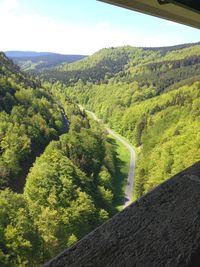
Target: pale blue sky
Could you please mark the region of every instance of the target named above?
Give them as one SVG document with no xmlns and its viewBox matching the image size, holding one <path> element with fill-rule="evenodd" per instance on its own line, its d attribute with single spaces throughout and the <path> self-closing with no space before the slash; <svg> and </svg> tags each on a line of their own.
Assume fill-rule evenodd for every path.
<svg viewBox="0 0 200 267">
<path fill-rule="evenodd" d="M 91 54 L 102 48 L 106 47 L 126 45 L 137 46 L 161 46 L 200 41 L 200 31 L 186 26 L 180 25 L 156 18 L 117 7 L 93 0 L 0 0 L 0 27 L 1 35 L 0 50 L 21 50 L 44 51 L 57 52 L 69 54 Z"/>
</svg>

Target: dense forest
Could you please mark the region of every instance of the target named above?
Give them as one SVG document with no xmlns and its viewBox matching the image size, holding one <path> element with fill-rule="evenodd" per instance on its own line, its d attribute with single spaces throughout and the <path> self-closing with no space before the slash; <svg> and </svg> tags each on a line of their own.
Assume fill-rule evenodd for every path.
<svg viewBox="0 0 200 267">
<path fill-rule="evenodd" d="M 60 80 L 60 90 L 70 97 L 74 102 L 79 103 L 93 111 L 116 131 L 125 137 L 136 147 L 137 153 L 137 162 L 134 192 L 134 199 L 136 199 L 173 175 L 191 165 L 200 159 L 200 145 L 199 134 L 200 120 L 199 118 L 200 96 L 199 90 L 200 86 L 200 44 L 190 44 L 172 47 L 156 48 L 141 48 L 121 47 L 102 50 L 91 56 L 91 57 L 67 66 L 63 66 L 49 72 L 53 77 Z M 45 72 L 41 78 L 48 77 Z M 119 59 L 124 55 L 124 60 Z M 105 52 L 108 56 L 104 57 Z"/>
<path fill-rule="evenodd" d="M 50 84 L 41 84 L 38 79 L 32 78 L 23 72 L 1 52 L 0 60 L 0 187 L 0 266 L 38 266 L 69 246 L 103 222 L 116 212 L 113 202 L 115 198 L 114 186 L 116 174 L 117 157 L 114 145 L 102 127 L 96 122 L 90 121 L 85 113 L 65 95 Z"/>
<path fill-rule="evenodd" d="M 115 187 L 119 161 L 114 143 L 108 136 L 103 126 L 89 118 L 80 105 L 94 112 L 113 129 L 129 140 L 135 147 L 137 154 L 137 162 L 134 192 L 135 200 L 176 173 L 184 169 L 200 159 L 200 45 L 197 43 L 168 47 L 148 48 L 122 47 L 102 49 L 93 55 L 73 63 L 54 66 L 50 62 L 32 77 L 33 71 L 29 67 L 29 58 L 25 59 L 22 66 L 28 66 L 26 74 L 1 52 L 0 55 L 0 249 L 0 266 L 38 266 L 71 245 L 83 236 L 102 223 L 116 212 L 115 201 L 118 194 Z"/>
<path fill-rule="evenodd" d="M 108 83 L 108 81 L 113 80 L 116 82 L 121 82 L 125 81 L 129 83 L 136 80 L 141 82 L 142 85 L 152 79 L 152 83 L 156 81 L 158 76 L 165 83 L 163 86 L 170 86 L 166 83 L 172 78 L 174 83 L 180 74 L 183 78 L 191 77 L 190 69 L 185 67 L 195 64 L 196 73 L 198 73 L 199 61 L 199 44 L 192 44 L 190 45 L 182 45 L 173 47 L 155 48 L 137 48 L 128 46 L 102 49 L 93 55 L 71 64 L 64 64 L 60 66 L 43 71 L 40 77 L 44 80 L 54 82 L 58 80 L 67 85 L 75 85 L 77 82 L 97 84 Z M 176 69 L 176 78 L 174 81 L 173 72 Z M 162 72 L 163 78 L 158 75 Z M 173 61 L 173 66 L 170 65 Z"/>
</svg>

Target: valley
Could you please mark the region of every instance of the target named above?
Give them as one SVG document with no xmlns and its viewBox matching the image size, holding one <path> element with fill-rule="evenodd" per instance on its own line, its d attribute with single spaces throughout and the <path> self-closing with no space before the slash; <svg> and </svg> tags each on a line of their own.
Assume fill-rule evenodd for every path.
<svg viewBox="0 0 200 267">
<path fill-rule="evenodd" d="M 38 266 L 66 247 L 72 244 L 116 213 L 124 202 L 124 192 L 119 177 L 126 177 L 128 173 L 121 173 L 121 168 L 124 164 L 117 151 L 119 146 L 104 130 L 97 122 L 89 120 L 87 114 L 61 92 L 52 90 L 52 86 L 42 84 L 39 79 L 34 78 L 23 72 L 10 60 L 1 52 L 0 57 L 0 139 L 0 187 L 0 262 L 1 266 L 19 266 L 22 262 L 24 266 Z"/>
<path fill-rule="evenodd" d="M 173 175 L 200 160 L 200 43 L 167 47 L 148 48 L 126 46 L 102 49 L 91 56 L 80 58 L 75 62 L 60 62 L 61 58 L 57 54 L 49 55 L 44 54 L 40 55 L 30 54 L 13 61 L 0 52 L 0 221 L 0 266 L 39 266 L 57 254 L 65 248 L 70 246 L 129 204 L 145 194 Z M 39 64 L 41 57 L 47 61 L 42 68 Z M 35 59 L 37 64 L 32 66 Z"/>
<path fill-rule="evenodd" d="M 129 167 L 128 175 L 125 188 L 124 204 L 124 208 L 125 207 L 131 204 L 132 200 L 132 193 L 134 186 L 134 177 L 136 161 L 136 157 L 135 152 L 133 148 L 130 144 L 117 134 L 111 129 L 105 126 L 106 131 L 116 140 L 125 146 L 128 150 L 130 154 Z M 100 122 L 96 115 L 93 112 L 86 110 L 93 118 L 95 120 L 99 122 Z"/>
</svg>

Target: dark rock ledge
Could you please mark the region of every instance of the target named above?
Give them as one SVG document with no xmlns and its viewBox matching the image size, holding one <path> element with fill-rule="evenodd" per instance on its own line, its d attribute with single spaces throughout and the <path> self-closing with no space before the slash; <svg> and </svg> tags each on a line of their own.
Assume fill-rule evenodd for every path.
<svg viewBox="0 0 200 267">
<path fill-rule="evenodd" d="M 188 266 L 200 267 L 200 162 L 173 177 L 131 205 L 85 237 L 74 245 L 44 265 L 46 267 L 62 267 L 66 266 L 75 267 L 103 267 L 112 266 L 131 267 L 135 266 L 160 267 L 165 266 L 169 267 L 180 266 Z"/>
</svg>

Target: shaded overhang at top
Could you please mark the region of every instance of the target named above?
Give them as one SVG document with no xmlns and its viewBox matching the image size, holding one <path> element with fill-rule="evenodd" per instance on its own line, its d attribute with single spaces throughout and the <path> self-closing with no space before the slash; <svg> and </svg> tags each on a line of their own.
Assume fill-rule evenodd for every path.
<svg viewBox="0 0 200 267">
<path fill-rule="evenodd" d="M 155 16 L 173 21 L 179 23 L 194 27 L 200 29 L 200 0 L 98 0 L 100 1 L 116 5 L 136 11 Z"/>
</svg>

